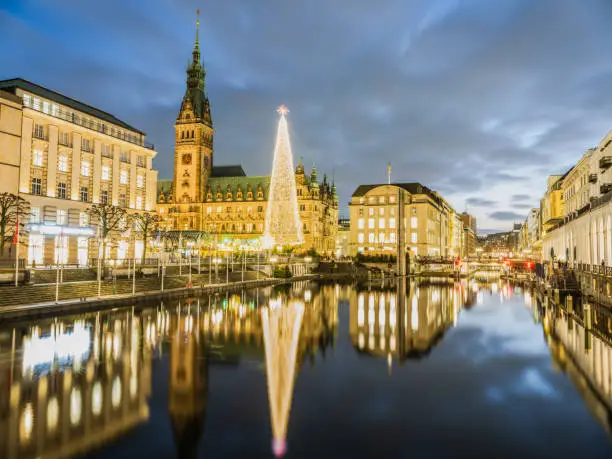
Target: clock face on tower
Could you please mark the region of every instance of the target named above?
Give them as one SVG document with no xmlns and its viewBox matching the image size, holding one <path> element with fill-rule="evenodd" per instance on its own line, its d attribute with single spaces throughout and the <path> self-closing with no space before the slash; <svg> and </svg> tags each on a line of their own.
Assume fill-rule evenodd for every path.
<svg viewBox="0 0 612 459">
<path fill-rule="evenodd" d="M 192 161 L 192 157 L 191 154 L 183 154 L 182 159 L 182 163 L 186 165 L 190 165 Z"/>
</svg>

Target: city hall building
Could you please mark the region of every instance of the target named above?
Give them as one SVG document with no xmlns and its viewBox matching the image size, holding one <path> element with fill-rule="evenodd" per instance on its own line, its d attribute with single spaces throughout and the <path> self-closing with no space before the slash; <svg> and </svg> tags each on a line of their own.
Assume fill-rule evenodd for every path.
<svg viewBox="0 0 612 459">
<path fill-rule="evenodd" d="M 97 257 L 96 228 L 89 221 L 87 211 L 93 204 L 106 203 L 126 208 L 130 212 L 155 211 L 158 172 L 152 169 L 152 161 L 156 154 L 152 146 L 146 143 L 144 133 L 106 112 L 26 80 L 18 78 L 0 81 L 0 142 L 2 158 L 0 191 L 16 194 L 29 201 L 30 215 L 21 222 L 25 235 L 19 242 L 19 258 L 26 258 L 29 265 L 75 264 L 81 266 L 88 265 L 90 259 Z M 143 249 L 143 243 L 118 232 L 107 246 L 107 258 L 120 260 L 134 256 L 139 257 Z"/>
<path fill-rule="evenodd" d="M 247 176 L 241 165 L 213 166 L 213 143 L 214 131 L 209 100 L 205 92 L 205 70 L 201 63 L 201 56 L 196 32 L 196 40 L 187 72 L 186 89 L 175 125 L 174 179 L 158 181 L 157 209 L 161 219 L 161 226 L 165 231 L 181 233 L 186 237 L 212 236 L 222 248 L 239 250 L 260 248 L 264 228 L 270 182 L 270 176 Z M 338 215 L 338 199 L 334 185 L 324 176 L 321 182 L 315 168 L 307 175 L 301 160 L 295 170 L 295 176 L 300 219 L 303 226 L 304 240 L 303 249 L 315 248 L 319 253 L 332 254 L 335 249 Z"/>
</svg>

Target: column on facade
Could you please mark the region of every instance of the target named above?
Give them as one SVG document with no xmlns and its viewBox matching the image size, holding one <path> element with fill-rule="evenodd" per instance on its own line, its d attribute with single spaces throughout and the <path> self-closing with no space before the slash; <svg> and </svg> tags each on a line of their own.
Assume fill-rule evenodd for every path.
<svg viewBox="0 0 612 459">
<path fill-rule="evenodd" d="M 93 178 L 92 203 L 96 204 L 100 203 L 101 177 L 102 161 L 101 152 L 102 148 L 102 144 L 100 140 L 96 139 L 94 142 L 94 156 L 92 168 Z"/>
<path fill-rule="evenodd" d="M 19 191 L 23 193 L 30 193 L 30 170 L 31 158 L 32 144 L 33 124 L 32 120 L 24 116 L 22 120 L 21 154 L 20 163 L 20 174 Z"/>
<path fill-rule="evenodd" d="M 137 159 L 138 153 L 132 150 L 129 157 L 130 161 L 129 186 L 129 207 L 133 209 L 137 206 L 135 204 L 136 192 L 136 187 L 137 163 Z"/>
<path fill-rule="evenodd" d="M 58 127 L 54 125 L 50 125 L 48 135 L 48 145 L 47 168 L 47 186 L 46 195 L 52 197 L 56 197 L 56 186 L 57 164 L 57 156 L 58 134 Z"/>
<path fill-rule="evenodd" d="M 76 132 L 73 133 L 72 152 L 71 179 L 71 200 L 79 200 L 80 180 L 81 156 L 81 144 L 82 138 L 80 134 Z"/>
<path fill-rule="evenodd" d="M 147 158 L 147 167 L 145 185 L 146 195 L 146 199 L 145 210 L 150 211 L 155 209 L 157 198 L 157 192 L 156 187 L 158 172 L 157 170 L 151 170 L 149 164 L 152 158 Z"/>
<path fill-rule="evenodd" d="M 111 201 L 114 206 L 118 205 L 119 199 L 120 168 L 120 162 L 121 150 L 119 146 L 113 144 L 112 151 L 113 149 L 112 170 L 112 199 Z"/>
</svg>

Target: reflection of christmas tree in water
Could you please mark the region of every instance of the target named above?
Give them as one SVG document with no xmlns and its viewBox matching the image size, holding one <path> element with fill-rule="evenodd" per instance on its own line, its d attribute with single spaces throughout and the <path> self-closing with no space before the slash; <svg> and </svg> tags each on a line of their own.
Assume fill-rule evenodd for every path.
<svg viewBox="0 0 612 459">
<path fill-rule="evenodd" d="M 285 114 L 289 111 L 284 105 L 277 110 L 281 116 L 279 122 L 275 147 L 265 224 L 263 243 L 266 248 L 270 248 L 274 246 L 280 246 L 300 244 L 303 242 L 303 231 L 298 211 L 297 195 L 291 147 Z"/>
<path fill-rule="evenodd" d="M 286 436 L 291 404 L 296 367 L 297 352 L 304 311 L 304 303 L 295 301 L 284 307 L 280 300 L 276 304 L 270 303 L 270 307 L 261 310 L 265 349 L 269 404 L 273 435 L 273 451 L 276 456 L 282 456 L 286 449 Z"/>
</svg>

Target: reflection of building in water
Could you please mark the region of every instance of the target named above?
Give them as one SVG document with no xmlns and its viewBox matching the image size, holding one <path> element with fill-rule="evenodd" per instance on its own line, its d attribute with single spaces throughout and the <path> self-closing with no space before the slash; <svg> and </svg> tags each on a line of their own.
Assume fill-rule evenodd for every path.
<svg viewBox="0 0 612 459">
<path fill-rule="evenodd" d="M 282 456 L 286 449 L 285 439 L 292 398 L 298 345 L 304 312 L 304 303 L 299 301 L 293 301 L 284 306 L 280 301 L 261 310 L 266 360 L 266 370 L 270 412 L 273 434 L 273 450 L 276 456 Z"/>
<path fill-rule="evenodd" d="M 0 455 L 3 459 L 50 458 L 66 458 L 85 453 L 126 432 L 148 418 L 149 413 L 147 401 L 151 387 L 151 360 L 147 349 L 141 349 L 140 319 L 129 314 L 108 315 L 103 323 L 99 319 L 85 320 L 44 322 L 37 326 L 26 329 L 12 329 L 13 350 L 0 353 Z M 21 347 L 23 353 L 14 352 Z"/>
<path fill-rule="evenodd" d="M 357 297 L 350 310 L 349 331 L 353 345 L 360 351 L 387 358 L 390 364 L 393 356 L 402 361 L 407 358 L 417 358 L 429 353 L 450 326 L 456 323 L 458 314 L 468 296 L 462 284 L 448 285 L 413 285 L 406 288 L 405 282 L 399 282 L 397 288 L 365 291 L 358 291 Z"/>
<path fill-rule="evenodd" d="M 333 337 L 337 329 L 338 319 L 337 306 L 339 289 L 334 286 L 314 286 L 308 283 L 295 283 L 289 288 L 271 293 L 268 299 L 259 297 L 256 291 L 250 298 L 235 295 L 217 299 L 202 316 L 202 328 L 213 344 L 223 344 L 222 355 L 211 356 L 211 361 L 234 362 L 245 354 L 257 358 L 265 358 L 271 421 L 273 434 L 273 450 L 276 455 L 282 455 L 286 448 L 285 441 L 290 412 L 294 381 L 299 367 L 308 356 L 312 363 L 318 351 L 324 354 L 326 348 L 333 343 Z"/>
<path fill-rule="evenodd" d="M 170 370 L 170 380 L 169 409 L 176 446 L 179 458 L 195 458 L 197 454 L 197 446 L 203 431 L 208 391 L 208 367 L 204 340 L 200 336 L 200 315 L 189 312 L 182 314 L 180 310 L 178 314 L 171 317 Z"/>
<path fill-rule="evenodd" d="M 593 414 L 611 435 L 612 433 L 612 315 L 610 311 L 594 310 L 591 314 L 592 330 L 585 329 L 583 316 L 571 314 L 562 309 L 556 310 L 549 306 L 542 316 L 543 328 L 550 348 L 553 361 L 568 374 Z"/>
</svg>

